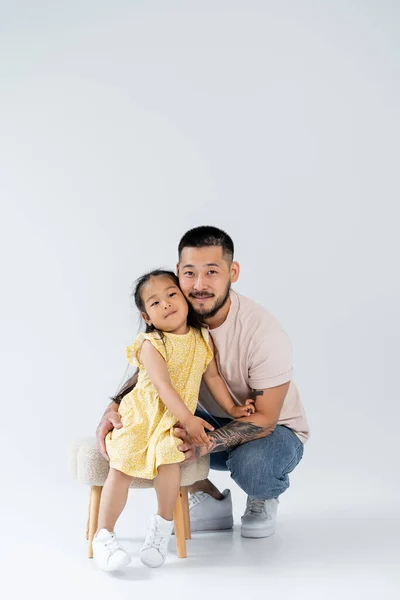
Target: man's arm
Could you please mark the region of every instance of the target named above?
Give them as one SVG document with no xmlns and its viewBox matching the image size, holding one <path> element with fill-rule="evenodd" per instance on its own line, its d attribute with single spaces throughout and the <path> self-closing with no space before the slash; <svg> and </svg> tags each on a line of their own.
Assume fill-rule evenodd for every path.
<svg viewBox="0 0 400 600">
<path fill-rule="evenodd" d="M 231 450 L 244 443 L 268 436 L 273 432 L 279 419 L 279 417 L 290 383 L 289 382 L 276 387 L 260 390 L 253 390 L 254 396 L 253 396 L 256 401 L 256 411 L 253 415 L 235 420 L 223 427 L 207 434 L 210 443 L 208 447 L 204 447 L 194 446 L 181 428 L 176 429 L 176 435 L 185 442 L 178 448 L 186 453 L 186 460 L 193 457 L 198 458 L 206 454 L 218 452 L 226 450 Z"/>
<path fill-rule="evenodd" d="M 107 460 L 109 460 L 106 450 L 105 439 L 108 433 L 115 428 L 118 429 L 122 427 L 121 419 L 118 410 L 119 404 L 115 402 L 111 402 L 104 413 L 100 422 L 96 430 L 96 435 L 97 445 L 103 457 Z"/>
</svg>

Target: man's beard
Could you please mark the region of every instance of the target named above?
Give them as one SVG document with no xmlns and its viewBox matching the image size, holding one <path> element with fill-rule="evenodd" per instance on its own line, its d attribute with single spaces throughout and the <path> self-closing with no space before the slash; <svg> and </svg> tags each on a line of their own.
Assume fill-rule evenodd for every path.
<svg viewBox="0 0 400 600">
<path fill-rule="evenodd" d="M 227 302 L 229 298 L 231 283 L 229 282 L 225 291 L 224 295 L 217 299 L 213 307 L 205 312 L 196 310 L 192 303 L 193 310 L 196 314 L 201 320 L 205 320 L 214 317 L 217 313 Z M 197 296 L 190 294 L 189 295 L 190 298 L 197 298 L 195 297 L 201 298 L 201 295 Z"/>
</svg>

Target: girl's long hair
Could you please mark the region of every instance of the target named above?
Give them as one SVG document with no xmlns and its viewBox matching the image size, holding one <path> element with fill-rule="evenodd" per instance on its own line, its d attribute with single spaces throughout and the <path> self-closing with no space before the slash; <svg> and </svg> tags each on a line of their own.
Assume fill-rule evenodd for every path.
<svg viewBox="0 0 400 600">
<path fill-rule="evenodd" d="M 179 289 L 179 280 L 175 273 L 169 270 L 157 269 L 146 273 L 136 280 L 133 295 L 136 307 L 140 313 L 145 312 L 145 307 L 141 292 L 144 285 L 153 277 L 161 277 L 159 276 L 169 277 Z M 109 399 L 119 404 L 124 396 L 134 389 L 137 381 L 138 369 L 136 369 L 135 373 L 126 381 L 114 396 Z M 188 306 L 188 311 L 187 324 L 192 327 L 199 329 L 201 328 L 202 324 L 199 318 L 189 303 Z M 149 325 L 145 322 L 145 332 L 147 333 L 157 331 L 162 339 L 164 338 L 163 332 L 155 328 L 154 325 Z"/>
</svg>

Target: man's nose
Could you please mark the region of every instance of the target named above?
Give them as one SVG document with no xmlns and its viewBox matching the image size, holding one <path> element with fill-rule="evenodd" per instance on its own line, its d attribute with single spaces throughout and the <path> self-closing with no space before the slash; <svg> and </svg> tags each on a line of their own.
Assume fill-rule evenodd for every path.
<svg viewBox="0 0 400 600">
<path fill-rule="evenodd" d="M 194 289 L 199 291 L 207 288 L 207 284 L 205 279 L 202 275 L 198 275 L 198 276 L 194 282 L 193 287 Z"/>
</svg>

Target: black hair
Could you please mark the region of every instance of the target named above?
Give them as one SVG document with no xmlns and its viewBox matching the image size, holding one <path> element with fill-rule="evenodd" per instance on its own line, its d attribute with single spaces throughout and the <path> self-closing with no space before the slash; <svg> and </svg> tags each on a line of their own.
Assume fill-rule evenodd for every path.
<svg viewBox="0 0 400 600">
<path fill-rule="evenodd" d="M 181 257 L 182 250 L 187 247 L 198 248 L 210 246 L 221 246 L 224 257 L 230 261 L 233 261 L 234 251 L 234 246 L 233 241 L 227 233 L 220 229 L 213 226 L 199 226 L 188 231 L 184 234 L 179 243 L 178 247 L 179 261 Z"/>
<path fill-rule="evenodd" d="M 143 287 L 151 278 L 163 276 L 168 277 L 172 280 L 175 285 L 179 288 L 179 280 L 176 274 L 172 271 L 161 269 L 157 269 L 146 273 L 136 280 L 133 295 L 137 309 L 140 313 L 145 312 L 145 305 L 141 293 Z M 116 403 L 120 403 L 123 397 L 131 391 L 136 386 L 138 369 L 125 383 L 115 396 L 109 398 Z M 200 329 L 202 325 L 198 317 L 190 305 L 188 303 L 188 311 L 187 324 L 195 328 Z M 156 331 L 164 341 L 164 335 L 162 331 L 156 329 L 154 325 L 150 325 L 146 323 L 145 333 Z"/>
</svg>

